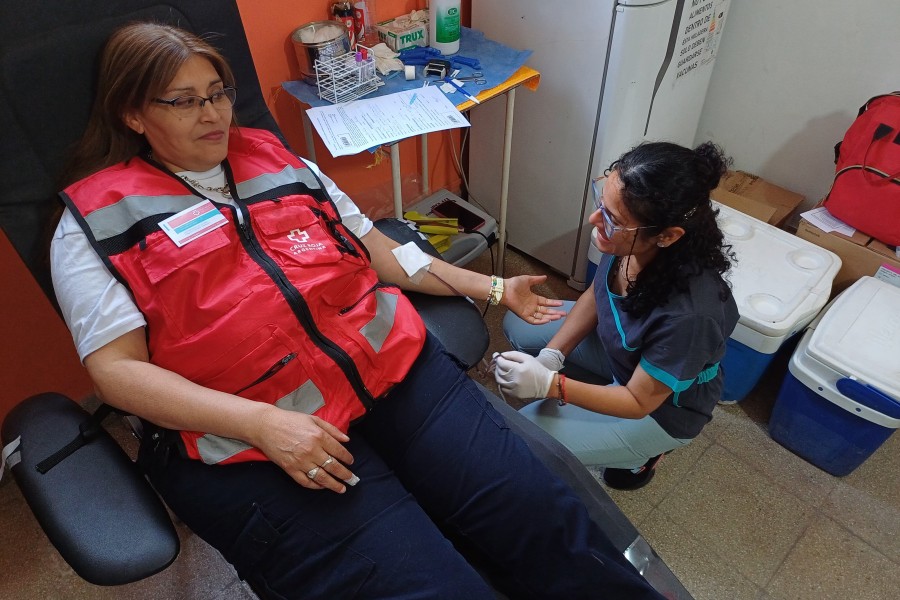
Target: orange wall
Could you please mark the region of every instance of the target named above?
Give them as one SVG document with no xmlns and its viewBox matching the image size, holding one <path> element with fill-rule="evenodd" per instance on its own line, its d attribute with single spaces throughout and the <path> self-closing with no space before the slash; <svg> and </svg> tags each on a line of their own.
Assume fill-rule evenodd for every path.
<svg viewBox="0 0 900 600">
<path fill-rule="evenodd" d="M 67 329 L 25 266 L 18 257 L 5 235 L 0 230 L 0 278 L 3 288 L 0 298 L 0 389 L 0 423 L 11 408 L 25 398 L 38 393 L 52 391 L 59 392 L 80 401 L 91 392 L 92 386 L 75 352 L 74 345 Z"/>
<path fill-rule="evenodd" d="M 91 393 L 91 384 L 77 357 L 68 331 L 3 234 L 0 232 L 0 360 L 0 422 L 14 405 L 28 396 L 45 391 L 57 391 L 79 400 Z M 295 28 L 307 22 L 326 18 L 327 0 L 305 2 L 301 0 L 237 0 L 263 91 L 272 112 L 293 148 L 303 154 L 306 148 L 299 104 L 286 93 L 281 93 L 280 82 L 299 78 L 295 55 L 289 38 Z M 333 159 L 316 135 L 317 163 L 372 217 L 388 216 L 392 211 L 391 161 L 386 157 L 378 166 L 370 154 Z M 449 147 L 451 134 L 443 132 L 429 135 L 429 171 L 433 189 L 444 187 L 458 192 L 459 179 L 453 167 Z M 419 192 L 420 152 L 418 139 L 401 142 L 401 158 L 405 205 L 413 204 Z M 377 18 L 382 20 L 406 13 L 418 6 L 425 6 L 425 0 L 377 0 Z M 463 22 L 468 23 L 469 0 L 463 1 Z M 458 144 L 458 132 L 454 132 L 451 139 Z"/>
<path fill-rule="evenodd" d="M 264 96 L 274 117 L 294 150 L 304 156 L 307 147 L 302 125 L 301 104 L 280 88 L 282 81 L 301 79 L 290 37 L 296 28 L 308 22 L 327 18 L 328 0 L 305 2 L 294 0 L 237 0 Z M 382 161 L 367 152 L 348 157 L 333 158 L 314 132 L 316 161 L 326 174 L 354 199 L 364 212 L 374 218 L 391 215 L 393 203 L 391 167 L 387 148 L 381 148 Z M 454 169 L 449 144 L 454 142 L 459 148 L 459 131 L 430 134 L 428 140 L 429 162 L 429 176 L 432 190 L 444 188 L 459 192 L 460 178 Z M 404 206 L 409 206 L 421 198 L 420 177 L 421 167 L 419 139 L 413 138 L 400 143 Z M 427 5 L 425 0 L 376 0 L 376 20 L 385 20 Z M 468 1 L 463 7 L 463 21 L 468 22 Z"/>
</svg>

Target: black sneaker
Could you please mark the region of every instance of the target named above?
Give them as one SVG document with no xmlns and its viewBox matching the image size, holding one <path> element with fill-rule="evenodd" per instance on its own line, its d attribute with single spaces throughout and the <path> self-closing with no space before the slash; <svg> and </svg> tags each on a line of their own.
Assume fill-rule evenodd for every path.
<svg viewBox="0 0 900 600">
<path fill-rule="evenodd" d="M 603 479 L 606 484 L 613 489 L 626 490 L 635 490 L 641 488 L 651 481 L 655 473 L 655 469 L 664 454 L 650 458 L 644 465 L 635 469 L 606 468 L 603 473 Z"/>
</svg>

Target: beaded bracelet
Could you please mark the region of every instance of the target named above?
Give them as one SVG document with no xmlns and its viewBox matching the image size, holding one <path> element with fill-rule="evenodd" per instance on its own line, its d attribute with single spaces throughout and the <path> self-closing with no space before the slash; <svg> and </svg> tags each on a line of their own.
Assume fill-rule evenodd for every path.
<svg viewBox="0 0 900 600">
<path fill-rule="evenodd" d="M 489 294 L 486 301 L 491 305 L 499 305 L 504 292 L 504 280 L 494 275 L 491 275 L 491 285 Z"/>
<path fill-rule="evenodd" d="M 566 377 L 563 373 L 558 373 L 557 386 L 559 394 L 558 405 L 563 406 L 567 404 L 565 389 L 565 381 Z"/>
</svg>

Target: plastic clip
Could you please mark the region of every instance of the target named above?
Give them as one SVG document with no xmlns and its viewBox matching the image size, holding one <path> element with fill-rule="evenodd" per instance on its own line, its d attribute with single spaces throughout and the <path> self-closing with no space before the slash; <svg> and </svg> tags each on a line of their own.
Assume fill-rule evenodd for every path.
<svg viewBox="0 0 900 600">
<path fill-rule="evenodd" d="M 449 61 L 436 59 L 434 60 L 429 60 L 425 67 L 423 72 L 425 77 L 434 76 L 442 79 L 446 77 L 448 72 L 451 67 L 451 63 Z"/>
</svg>

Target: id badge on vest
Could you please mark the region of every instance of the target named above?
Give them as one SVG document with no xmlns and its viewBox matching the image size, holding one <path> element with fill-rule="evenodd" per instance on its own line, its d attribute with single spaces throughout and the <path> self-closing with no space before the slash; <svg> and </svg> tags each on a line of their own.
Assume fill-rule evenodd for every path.
<svg viewBox="0 0 900 600">
<path fill-rule="evenodd" d="M 204 200 L 160 222 L 160 227 L 172 240 L 178 247 L 182 247 L 188 243 L 226 224 L 228 221 L 209 200 Z"/>
</svg>

